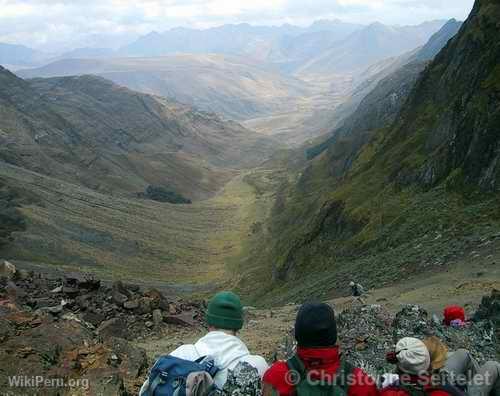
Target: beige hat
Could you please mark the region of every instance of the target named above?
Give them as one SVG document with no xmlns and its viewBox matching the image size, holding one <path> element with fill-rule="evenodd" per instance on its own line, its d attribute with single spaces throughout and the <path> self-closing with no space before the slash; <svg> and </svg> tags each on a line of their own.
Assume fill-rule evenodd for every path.
<svg viewBox="0 0 500 396">
<path fill-rule="evenodd" d="M 408 374 L 419 375 L 429 370 L 431 363 L 430 354 L 425 344 L 419 339 L 407 337 L 400 340 L 396 346 L 396 352 L 398 363 L 397 365 L 400 370 Z"/>
</svg>

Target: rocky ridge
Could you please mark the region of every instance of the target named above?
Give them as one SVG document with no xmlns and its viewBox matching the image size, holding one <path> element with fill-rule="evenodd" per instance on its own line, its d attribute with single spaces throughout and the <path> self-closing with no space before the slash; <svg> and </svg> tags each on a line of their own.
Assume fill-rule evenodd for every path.
<svg viewBox="0 0 500 396">
<path fill-rule="evenodd" d="M 77 386 L 71 389 L 71 395 L 89 394 L 120 395 L 136 394 L 143 381 L 150 363 L 147 359 L 145 351 L 132 345 L 130 341 L 161 333 L 166 327 L 175 326 L 200 327 L 205 302 L 187 302 L 177 299 L 167 298 L 156 289 L 141 290 L 138 286 L 119 282 L 107 285 L 89 275 L 77 273 L 68 274 L 62 279 L 51 279 L 41 275 L 19 270 L 7 261 L 0 265 L 0 363 L 0 388 L 9 389 L 8 377 L 16 375 L 42 375 L 46 378 L 88 379 L 88 387 Z M 44 389 L 44 395 L 60 394 L 57 389 Z M 11 392 L 24 392 L 23 387 Z"/>
</svg>

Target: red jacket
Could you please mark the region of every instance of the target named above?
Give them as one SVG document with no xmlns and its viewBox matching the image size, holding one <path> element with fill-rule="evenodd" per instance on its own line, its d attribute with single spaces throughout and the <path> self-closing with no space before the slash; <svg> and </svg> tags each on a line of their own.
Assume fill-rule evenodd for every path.
<svg viewBox="0 0 500 396">
<path fill-rule="evenodd" d="M 392 387 L 389 387 L 384 389 L 380 391 L 380 396 L 409 396 L 410 394 L 406 391 L 404 389 Z M 430 390 L 425 394 L 428 396 L 449 396 L 451 395 L 447 392 L 443 390 L 436 389 L 434 390 Z"/>
<path fill-rule="evenodd" d="M 296 352 L 309 372 L 317 372 L 320 377 L 330 376 L 333 378 L 339 369 L 341 364 L 339 348 L 311 349 L 299 348 Z M 278 392 L 280 396 L 290 396 L 294 395 L 294 386 L 287 381 L 289 369 L 286 362 L 281 361 L 274 364 L 265 374 L 263 378 L 263 382 L 272 386 Z M 355 368 L 352 374 L 353 380 L 348 389 L 348 396 L 379 396 L 375 380 L 370 377 L 361 369 Z"/>
<path fill-rule="evenodd" d="M 440 387 L 432 384 L 432 376 L 428 375 L 420 376 L 414 376 L 406 374 L 399 374 L 407 377 L 402 380 L 405 380 L 409 385 L 414 384 L 420 385 L 427 396 L 465 396 L 465 393 L 458 388 L 452 386 L 448 386 L 444 385 Z M 380 396 L 410 396 L 410 393 L 403 388 L 396 385 L 392 385 L 380 391 Z M 400 376 L 400 381 L 402 379 Z"/>
</svg>

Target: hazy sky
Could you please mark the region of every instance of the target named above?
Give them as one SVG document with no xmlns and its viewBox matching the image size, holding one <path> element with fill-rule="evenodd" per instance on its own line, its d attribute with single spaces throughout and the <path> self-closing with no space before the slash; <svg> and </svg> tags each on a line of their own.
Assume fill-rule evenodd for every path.
<svg viewBox="0 0 500 396">
<path fill-rule="evenodd" d="M 18 43 L 34 47 L 53 50 L 78 46 L 117 46 L 132 40 L 138 35 L 147 33 L 153 30 L 163 31 L 176 26 L 204 28 L 229 23 L 247 22 L 253 24 L 277 24 L 288 23 L 304 25 L 318 19 L 329 19 L 338 18 L 349 22 L 367 23 L 378 21 L 388 24 L 416 24 L 426 20 L 455 18 L 464 20 L 473 6 L 474 0 L 133 0 L 0 0 L 0 42 Z"/>
</svg>

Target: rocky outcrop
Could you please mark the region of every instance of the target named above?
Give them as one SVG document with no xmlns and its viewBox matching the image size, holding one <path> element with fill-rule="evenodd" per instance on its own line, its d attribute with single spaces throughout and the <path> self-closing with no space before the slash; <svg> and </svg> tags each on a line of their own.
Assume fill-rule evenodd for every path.
<svg viewBox="0 0 500 396">
<path fill-rule="evenodd" d="M 63 394 L 85 394 L 122 395 L 137 394 L 149 364 L 144 350 L 133 346 L 130 341 L 161 333 L 170 326 L 180 325 L 195 327 L 201 326 L 203 302 L 187 302 L 166 297 L 156 289 L 141 290 L 140 286 L 118 282 L 108 285 L 88 274 L 70 273 L 59 279 L 53 279 L 37 274 L 20 271 L 11 264 L 4 265 L 0 282 L 0 389 L 12 391 L 12 394 L 25 394 L 26 388 L 10 388 L 8 380 L 10 376 L 35 374 L 47 378 L 58 378 L 66 381 L 81 379 L 77 386 L 63 390 Z M 61 395 L 61 388 L 43 389 L 43 395 Z"/>
<path fill-rule="evenodd" d="M 483 298 L 480 306 L 474 317 L 475 321 L 489 320 L 494 324 L 495 330 L 497 340 L 500 340 L 500 290 L 493 290 L 490 296 L 486 296 Z M 500 354 L 500 343 L 498 343 L 497 348 L 498 353 Z"/>
<path fill-rule="evenodd" d="M 498 132 L 500 124 L 500 69 L 498 65 L 500 51 L 498 18 L 500 14 L 500 7 L 498 3 L 485 0 L 477 0 L 469 18 L 459 33 L 439 54 L 421 77 L 404 108 L 398 123 L 384 148 L 393 155 L 394 173 L 403 183 L 418 183 L 427 187 L 435 186 L 453 174 L 463 184 L 477 187 L 489 191 L 498 191 L 500 174 L 500 138 Z M 410 140 L 416 143 L 409 145 Z"/>
<path fill-rule="evenodd" d="M 391 351 L 398 340 L 404 337 L 415 337 L 421 339 L 432 336 L 436 336 L 448 345 L 451 351 L 463 348 L 469 350 L 476 359 L 482 363 L 492 359 L 498 359 L 496 348 L 497 340 L 491 323 L 488 319 L 470 323 L 464 328 L 456 328 L 444 325 L 441 319 L 436 316 L 431 315 L 421 307 L 414 305 L 405 306 L 395 315 L 390 314 L 383 306 L 373 305 L 372 306 L 354 307 L 343 312 L 339 316 L 339 332 L 343 348 L 347 357 L 354 363 L 363 367 L 369 368 L 372 373 L 380 374 L 391 371 L 395 368 L 385 361 L 385 353 Z"/>
<path fill-rule="evenodd" d="M 394 314 L 389 311 L 382 305 L 357 305 L 353 305 L 338 314 L 337 321 L 339 340 L 343 354 L 352 364 L 364 368 L 376 378 L 381 374 L 394 371 L 394 366 L 386 362 L 386 353 L 392 351 L 397 341 L 404 337 L 415 337 L 421 339 L 432 336 L 436 336 L 444 342 L 448 347 L 452 351 L 462 348 L 468 349 L 478 361 L 483 363 L 489 360 L 496 360 L 500 359 L 500 353 L 496 349 L 499 340 L 495 334 L 493 323 L 489 320 L 490 316 L 468 322 L 464 328 L 457 328 L 444 325 L 442 319 L 430 314 L 420 306 L 414 305 L 406 305 L 398 312 Z M 282 359 L 289 357 L 294 353 L 296 345 L 291 329 L 290 334 L 286 336 L 276 355 Z M 483 306 L 478 309 L 477 318 L 483 310 Z"/>
</svg>

